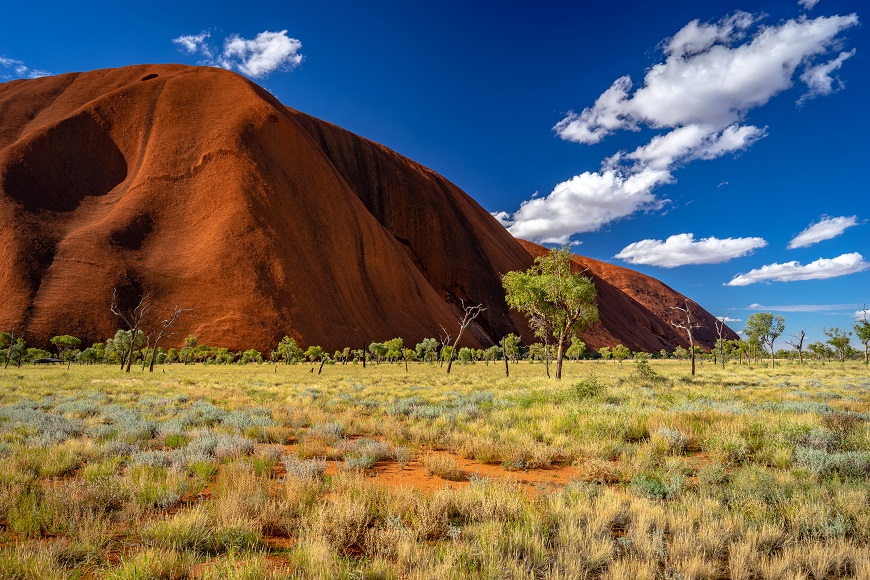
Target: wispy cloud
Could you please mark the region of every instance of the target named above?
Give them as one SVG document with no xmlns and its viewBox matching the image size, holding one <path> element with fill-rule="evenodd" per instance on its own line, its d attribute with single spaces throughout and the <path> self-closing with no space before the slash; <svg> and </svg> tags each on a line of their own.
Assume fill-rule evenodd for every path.
<svg viewBox="0 0 870 580">
<path fill-rule="evenodd" d="M 183 35 L 171 40 L 188 54 L 200 54 L 205 58 L 199 63 L 237 71 L 252 78 L 261 78 L 279 70 L 288 71 L 297 67 L 304 58 L 300 52 L 302 45 L 300 41 L 287 35 L 287 29 L 277 32 L 265 31 L 261 32 L 251 39 L 244 38 L 237 34 L 233 34 L 225 38 L 222 49 L 217 49 L 208 43 L 211 35 L 207 30 L 195 35 Z"/>
<path fill-rule="evenodd" d="M 830 61 L 807 67 L 801 76 L 801 80 L 807 85 L 808 91 L 799 98 L 799 104 L 818 96 L 828 95 L 838 91 L 845 87 L 845 83 L 837 77 L 832 76 L 832 73 L 840 69 L 844 62 L 856 54 L 856 49 L 846 52 L 842 52 L 835 58 Z"/>
<path fill-rule="evenodd" d="M 686 163 L 741 152 L 766 135 L 766 128 L 742 123 L 748 111 L 765 104 L 774 96 L 792 86 L 796 72 L 813 68 L 815 59 L 829 55 L 840 42 L 839 34 L 858 23 L 856 14 L 810 19 L 803 17 L 768 26 L 758 26 L 761 18 L 741 11 L 711 24 L 694 20 L 662 44 L 665 60 L 648 69 L 642 85 L 634 91 L 630 76 L 620 77 L 589 107 L 578 113 L 572 112 L 553 128 L 562 139 L 583 144 L 595 144 L 619 130 L 670 129 L 634 151 L 621 151 L 603 161 L 599 171 L 588 171 L 557 185 L 547 197 L 525 201 L 515 213 L 500 212 L 502 223 L 516 236 L 542 242 L 565 243 L 575 234 L 595 231 L 610 222 L 639 212 L 660 209 L 669 201 L 656 195 L 656 188 L 674 181 L 673 171 Z M 821 94 L 831 73 L 842 65 L 845 57 L 807 75 L 808 94 Z"/>
<path fill-rule="evenodd" d="M 822 241 L 834 238 L 842 234 L 845 230 L 858 224 L 857 216 L 839 217 L 830 217 L 822 216 L 819 221 L 810 225 L 789 242 L 788 248 L 793 249 L 810 246 Z"/>
<path fill-rule="evenodd" d="M 742 319 L 733 318 L 726 316 L 717 316 L 716 318 L 721 322 L 729 323 L 738 322 L 742 321 Z"/>
<path fill-rule="evenodd" d="M 807 10 L 811 10 L 813 8 L 818 4 L 819 0 L 798 0 L 799 5 L 803 7 L 803 8 Z"/>
<path fill-rule="evenodd" d="M 6 57 L 0 56 L 0 78 L 6 79 L 23 78 L 31 79 L 50 75 L 50 72 L 43 70 L 30 68 L 22 61 Z"/>
<path fill-rule="evenodd" d="M 856 273 L 870 268 L 870 263 L 866 262 L 860 253 L 856 252 L 842 255 L 831 259 L 821 258 L 813 262 L 803 265 L 796 261 L 766 265 L 743 274 L 738 275 L 724 285 L 731 286 L 744 286 L 759 282 L 765 282 L 774 281 L 783 282 L 827 279 Z"/>
<path fill-rule="evenodd" d="M 719 239 L 715 237 L 703 238 L 695 242 L 692 232 L 670 236 L 665 241 L 648 239 L 630 244 L 615 256 L 632 264 L 654 265 L 669 268 L 687 265 L 720 263 L 746 255 L 757 249 L 768 245 L 764 239 L 756 237 Z"/>
</svg>

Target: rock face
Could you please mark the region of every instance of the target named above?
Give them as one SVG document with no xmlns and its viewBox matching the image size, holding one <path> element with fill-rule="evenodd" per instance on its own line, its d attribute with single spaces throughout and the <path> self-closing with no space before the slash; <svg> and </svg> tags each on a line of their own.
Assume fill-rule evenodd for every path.
<svg viewBox="0 0 870 580">
<path fill-rule="evenodd" d="M 442 325 L 455 335 L 460 301 L 488 306 L 466 338 L 469 346 L 484 346 L 510 331 L 531 337 L 521 316 L 506 307 L 499 277 L 507 271 L 528 268 L 541 248 L 514 239 L 476 202 L 440 175 L 382 146 L 280 104 L 269 93 L 243 77 L 221 69 L 167 65 L 144 65 L 4 83 L 0 92 L 0 329 L 14 329 L 32 344 L 45 345 L 55 334 L 73 334 L 89 344 L 113 335 L 120 321 L 108 310 L 114 288 L 129 307 L 148 291 L 156 304 L 145 326 L 152 327 L 176 306 L 193 308 L 178 322 L 175 343 L 191 332 L 206 344 L 267 350 L 287 333 L 303 345 L 318 344 L 330 349 L 401 336 L 410 344 L 438 333 Z M 628 270 L 577 257 L 597 278 L 603 323 L 587 334 L 590 346 L 619 341 L 634 349 L 670 348 L 685 343 L 666 322 L 668 305 L 682 303 L 683 297 L 655 280 Z"/>
</svg>

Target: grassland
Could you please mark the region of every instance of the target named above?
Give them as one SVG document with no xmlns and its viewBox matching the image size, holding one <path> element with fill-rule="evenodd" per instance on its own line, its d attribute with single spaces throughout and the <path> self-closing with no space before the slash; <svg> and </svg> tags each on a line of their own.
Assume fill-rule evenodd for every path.
<svg viewBox="0 0 870 580">
<path fill-rule="evenodd" d="M 541 364 L 514 364 L 508 380 L 501 365 L 457 365 L 449 377 L 436 365 L 328 365 L 319 377 L 307 365 L 218 367 L 172 365 L 153 373 L 122 374 L 115 367 L 25 368 L 0 371 L 0 578 L 637 578 L 671 578 L 870 578 L 870 371 L 858 363 L 761 368 L 701 366 L 693 379 L 683 361 L 618 362 L 567 362 L 561 383 L 546 379 Z"/>
</svg>

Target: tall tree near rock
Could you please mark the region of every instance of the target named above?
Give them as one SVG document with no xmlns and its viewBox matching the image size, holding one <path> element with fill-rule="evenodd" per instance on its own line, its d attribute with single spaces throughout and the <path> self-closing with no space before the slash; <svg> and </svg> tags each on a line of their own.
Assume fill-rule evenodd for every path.
<svg viewBox="0 0 870 580">
<path fill-rule="evenodd" d="M 571 255 L 565 247 L 536 258 L 533 266 L 524 272 L 509 272 L 502 277 L 502 283 L 505 289 L 507 302 L 510 307 L 525 314 L 537 332 L 551 332 L 557 343 L 556 380 L 561 379 L 563 358 L 569 338 L 587 327 L 598 319 L 598 310 L 595 302 L 597 289 L 589 278 L 573 272 L 571 268 Z"/>
<path fill-rule="evenodd" d="M 747 336 L 753 337 L 766 344 L 770 348 L 771 364 L 772 369 L 775 365 L 775 359 L 774 340 L 784 332 L 784 317 L 781 315 L 775 315 L 769 312 L 757 312 L 752 314 L 747 318 L 746 329 Z"/>
<path fill-rule="evenodd" d="M 457 347 L 462 335 L 465 330 L 486 308 L 481 304 L 470 306 L 466 306 L 463 300 L 459 299 L 463 313 L 462 317 L 459 321 L 460 328 L 456 338 L 452 346 L 448 359 L 447 374 L 450 374 L 453 360 L 457 351 Z"/>
<path fill-rule="evenodd" d="M 126 310 L 120 305 L 117 290 L 117 288 L 113 288 L 113 296 L 110 308 L 111 312 L 120 318 L 124 322 L 131 334 L 130 348 L 126 358 L 126 367 L 125 371 L 129 374 L 132 362 L 134 346 L 142 321 L 151 309 L 153 305 L 151 294 L 147 292 L 143 292 L 137 305 L 132 309 Z M 122 368 L 124 368 L 125 361 L 122 360 Z"/>
<path fill-rule="evenodd" d="M 694 322 L 688 299 L 685 299 L 685 307 L 675 306 L 669 308 L 681 312 L 679 321 L 670 321 L 671 325 L 686 332 L 690 345 L 689 349 L 691 358 L 691 373 L 693 377 L 696 372 L 696 360 L 693 330 L 701 327 L 701 325 Z M 685 316 L 685 321 L 682 320 Z"/>
<path fill-rule="evenodd" d="M 718 338 L 715 346 L 718 351 L 720 361 L 723 369 L 725 368 L 724 344 L 723 337 L 723 333 L 725 326 L 725 322 L 728 317 L 728 313 L 724 316 L 715 318 L 715 322 Z"/>
</svg>

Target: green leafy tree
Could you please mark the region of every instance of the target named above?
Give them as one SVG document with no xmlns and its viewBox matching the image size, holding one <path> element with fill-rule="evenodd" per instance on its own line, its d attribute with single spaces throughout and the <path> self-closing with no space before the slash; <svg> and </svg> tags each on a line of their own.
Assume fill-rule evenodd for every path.
<svg viewBox="0 0 870 580">
<path fill-rule="evenodd" d="M 198 346 L 198 338 L 191 334 L 185 338 L 184 345 L 181 351 L 181 356 L 185 365 L 193 363 L 195 352 Z"/>
<path fill-rule="evenodd" d="M 603 360 L 609 360 L 612 356 L 612 352 L 610 348 L 608 347 L 601 347 L 597 351 Z"/>
<path fill-rule="evenodd" d="M 294 339 L 285 335 L 278 344 L 277 350 L 286 365 L 301 360 L 303 356 L 303 352 Z"/>
<path fill-rule="evenodd" d="M 563 358 L 569 338 L 587 327 L 598 319 L 598 310 L 595 304 L 596 292 L 595 286 L 589 278 L 574 273 L 571 268 L 571 256 L 568 250 L 551 250 L 547 255 L 537 257 L 533 266 L 525 272 L 509 272 L 502 277 L 508 305 L 526 315 L 531 325 L 542 338 L 550 332 L 557 340 L 556 363 L 556 379 L 561 379 Z"/>
<path fill-rule="evenodd" d="M 570 359 L 577 360 L 583 355 L 586 349 L 586 344 L 577 336 L 573 336 L 571 339 L 571 344 L 566 351 L 565 355 Z"/>
<path fill-rule="evenodd" d="M 854 326 L 855 337 L 863 344 L 864 350 L 864 360 L 865 364 L 868 364 L 868 343 L 870 343 L 870 323 L 867 318 L 867 309 L 866 306 L 862 309 L 862 317 Z"/>
<path fill-rule="evenodd" d="M 70 368 L 72 358 L 71 353 L 78 348 L 81 343 L 79 338 L 69 335 L 59 335 L 50 339 L 50 342 L 57 348 L 60 355 L 60 358 L 68 363 L 68 368 Z"/>
<path fill-rule="evenodd" d="M 378 364 L 386 358 L 388 351 L 388 349 L 384 343 L 374 342 L 369 345 L 369 351 L 375 359 L 377 364 Z"/>
<path fill-rule="evenodd" d="M 748 336 L 754 338 L 768 346 L 771 358 L 771 368 L 774 368 L 775 362 L 774 340 L 784 332 L 784 317 L 781 315 L 775 315 L 769 312 L 756 312 L 747 317 L 746 327 L 745 331 Z"/>
<path fill-rule="evenodd" d="M 406 373 L 408 370 L 408 362 L 415 360 L 416 356 L 416 351 L 408 348 L 404 348 L 402 352 L 402 357 L 405 363 L 405 367 Z"/>
<path fill-rule="evenodd" d="M 428 362 L 432 362 L 436 360 L 439 343 L 437 339 L 433 338 L 425 338 L 415 346 L 415 351 L 417 359 Z"/>
<path fill-rule="evenodd" d="M 826 342 L 832 346 L 835 350 L 841 363 L 845 361 L 846 355 L 850 347 L 850 340 L 851 332 L 848 332 L 837 327 L 834 327 L 829 329 L 823 328 L 823 333 L 830 338 Z"/>
<path fill-rule="evenodd" d="M 8 367 L 10 352 L 12 346 L 14 342 L 12 333 L 9 333 L 0 331 L 0 350 L 5 350 L 1 354 L 3 355 L 4 363 L 4 368 Z"/>
<path fill-rule="evenodd" d="M 6 367 L 10 363 L 16 364 L 19 369 L 22 363 L 24 362 L 28 354 L 25 340 L 21 338 L 16 338 L 10 345 L 7 350 Z"/>
<path fill-rule="evenodd" d="M 464 364 L 470 363 L 474 361 L 474 353 L 473 349 L 466 347 L 461 347 L 458 354 L 458 359 Z"/>
<path fill-rule="evenodd" d="M 310 345 L 306 350 L 303 355 L 312 362 L 321 361 L 326 355 L 326 353 L 322 347 L 317 345 Z"/>
<path fill-rule="evenodd" d="M 402 337 L 397 337 L 384 342 L 383 345 L 386 350 L 385 357 L 388 361 L 394 362 L 402 359 L 403 357 L 404 343 Z"/>
<path fill-rule="evenodd" d="M 620 364 L 630 356 L 630 351 L 625 345 L 619 344 L 612 349 L 612 355 L 615 360 L 619 361 Z"/>
</svg>

